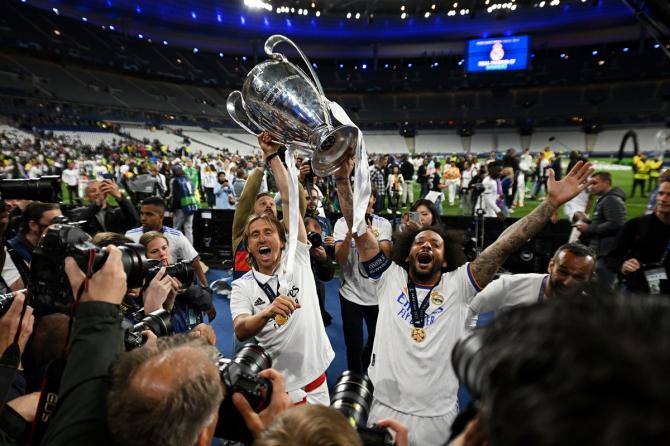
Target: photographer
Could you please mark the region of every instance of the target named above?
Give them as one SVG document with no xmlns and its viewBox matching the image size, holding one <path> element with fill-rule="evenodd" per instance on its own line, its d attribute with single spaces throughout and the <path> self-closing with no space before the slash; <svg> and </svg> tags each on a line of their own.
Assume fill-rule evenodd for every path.
<svg viewBox="0 0 670 446">
<path fill-rule="evenodd" d="M 140 238 L 139 243 L 145 247 L 147 259 L 161 260 L 163 267 L 151 281 L 143 297 L 144 301 L 144 313 L 147 314 L 162 307 L 172 312 L 172 328 L 177 333 L 185 332 L 204 321 L 203 312 L 207 312 L 210 316 L 210 320 L 214 319 L 216 313 L 213 305 L 211 293 L 199 286 L 188 283 L 182 284 L 178 279 L 166 274 L 165 267 L 169 265 L 170 253 L 169 241 L 165 235 L 156 231 L 149 231 Z"/>
<path fill-rule="evenodd" d="M 47 430 L 41 444 L 50 446 L 65 445 L 71 446 L 75 445 L 108 444 L 109 435 L 107 431 L 105 401 L 109 387 L 108 380 L 108 369 L 118 354 L 123 351 L 123 335 L 119 310 L 119 306 L 126 292 L 126 277 L 121 259 L 121 251 L 113 246 L 107 246 L 109 255 L 103 267 L 88 279 L 71 257 L 65 258 L 65 270 L 75 296 L 81 291 L 79 302 L 76 307 L 68 355 L 60 386 L 58 406 L 51 416 Z"/>
<path fill-rule="evenodd" d="M 208 282 L 199 260 L 199 254 L 181 231 L 168 227 L 163 225 L 165 210 L 165 202 L 159 197 L 150 197 L 142 201 L 140 212 L 141 226 L 127 231 L 125 235 L 135 242 L 138 242 L 143 234 L 149 231 L 156 231 L 162 233 L 165 238 L 170 241 L 170 263 L 174 263 L 178 260 L 186 261 L 191 263 L 195 271 L 196 277 L 202 286 L 207 287 Z"/>
<path fill-rule="evenodd" d="M 86 188 L 85 195 L 90 203 L 87 207 L 74 209 L 70 213 L 70 217 L 71 221 L 87 221 L 83 228 L 89 235 L 94 235 L 98 232 L 113 232 L 122 233 L 134 227 L 138 224 L 139 220 L 136 209 L 132 203 L 123 195 L 118 186 L 112 179 L 106 179 L 102 181 L 91 181 Z M 109 204 L 107 200 L 109 196 L 113 197 L 119 206 L 113 206 Z"/>
<path fill-rule="evenodd" d="M 325 327 L 329 326 L 332 321 L 332 316 L 326 311 L 325 306 L 326 291 L 324 282 L 332 281 L 335 271 L 335 266 L 328 253 L 328 246 L 323 236 L 323 229 L 319 220 L 312 217 L 304 217 L 305 225 L 308 239 L 311 245 L 310 252 L 310 262 L 312 271 L 314 275 L 318 296 L 321 314 Z"/>
<path fill-rule="evenodd" d="M 45 203 L 34 201 L 27 205 L 21 217 L 21 223 L 18 234 L 7 242 L 7 247 L 13 249 L 18 256 L 12 254 L 12 259 L 15 263 L 20 258 L 28 268 L 32 258 L 32 252 L 37 245 L 41 236 L 56 217 L 61 217 L 62 213 L 58 204 L 54 203 Z"/>
</svg>

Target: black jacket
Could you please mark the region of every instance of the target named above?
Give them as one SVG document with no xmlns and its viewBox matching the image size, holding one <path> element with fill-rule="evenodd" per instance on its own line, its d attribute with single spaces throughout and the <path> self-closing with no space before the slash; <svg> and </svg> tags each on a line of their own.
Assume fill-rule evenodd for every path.
<svg viewBox="0 0 670 446">
<path fill-rule="evenodd" d="M 40 444 L 51 446 L 66 445 L 70 446 L 85 445 L 107 446 L 112 444 L 107 427 L 106 399 L 109 388 L 108 373 L 110 366 L 124 347 L 119 306 L 103 302 L 84 302 L 77 306 L 67 361 L 62 378 L 58 404 L 55 411 L 52 415 L 46 432 Z"/>
<path fill-rule="evenodd" d="M 617 236 L 625 223 L 626 219 L 625 194 L 620 188 L 616 187 L 601 196 L 597 202 L 593 215 L 592 221 L 584 233 L 588 240 L 591 248 L 595 250 L 598 257 L 607 256 L 615 249 Z"/>
<path fill-rule="evenodd" d="M 86 221 L 83 228 L 88 234 L 93 235 L 104 231 L 120 233 L 122 234 L 129 230 L 140 226 L 140 221 L 138 213 L 134 205 L 125 197 L 116 200 L 120 206 L 107 206 L 104 216 L 102 224 L 97 214 L 101 209 L 98 205 L 92 204 L 87 207 L 77 208 L 71 211 L 69 217 L 71 221 Z"/>
</svg>

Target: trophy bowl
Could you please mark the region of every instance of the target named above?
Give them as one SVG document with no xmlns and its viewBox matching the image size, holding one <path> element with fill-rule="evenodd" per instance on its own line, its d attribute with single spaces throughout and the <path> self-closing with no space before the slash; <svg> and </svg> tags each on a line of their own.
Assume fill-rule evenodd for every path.
<svg viewBox="0 0 670 446">
<path fill-rule="evenodd" d="M 265 51 L 269 59 L 257 65 L 248 73 L 241 90 L 230 93 L 227 100 L 227 110 L 232 119 L 243 129 L 257 136 L 266 131 L 272 136 L 273 141 L 310 157 L 315 174 L 321 177 L 330 175 L 347 159 L 352 156 L 361 136 L 359 131 L 355 126 L 334 124 L 329 105 L 330 101 L 326 98 L 320 83 L 308 60 L 299 48 L 289 39 L 279 34 L 269 37 L 265 44 Z M 284 55 L 274 52 L 274 47 L 283 41 L 294 47 L 305 63 L 312 77 L 286 59 Z"/>
</svg>

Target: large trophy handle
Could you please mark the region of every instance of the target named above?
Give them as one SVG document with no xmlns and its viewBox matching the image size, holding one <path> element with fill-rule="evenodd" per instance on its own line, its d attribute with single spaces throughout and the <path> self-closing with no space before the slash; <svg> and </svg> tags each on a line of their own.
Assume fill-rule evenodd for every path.
<svg viewBox="0 0 670 446">
<path fill-rule="evenodd" d="M 263 132 L 262 128 L 245 113 L 244 112 L 244 103 L 241 92 L 236 90 L 229 94 L 226 102 L 226 106 L 228 113 L 232 120 L 249 133 L 258 136 Z M 252 130 L 238 115 L 238 110 L 242 111 L 242 112 L 251 126 L 256 128 L 257 131 Z"/>
<path fill-rule="evenodd" d="M 319 80 L 310 62 L 303 52 L 295 43 L 285 36 L 276 34 L 269 37 L 266 41 L 264 46 L 264 50 L 267 55 L 274 58 L 280 57 L 283 58 L 284 56 L 273 51 L 275 46 L 282 42 L 290 44 L 298 53 L 306 65 L 319 93 L 322 107 L 327 125 L 332 128 L 332 123 L 330 115 L 330 110 L 324 102 L 326 100 L 326 96 Z"/>
</svg>

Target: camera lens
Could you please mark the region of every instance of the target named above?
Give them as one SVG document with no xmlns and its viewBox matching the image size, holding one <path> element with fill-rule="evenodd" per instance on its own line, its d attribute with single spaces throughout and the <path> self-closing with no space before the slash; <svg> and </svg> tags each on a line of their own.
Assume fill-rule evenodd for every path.
<svg viewBox="0 0 670 446">
<path fill-rule="evenodd" d="M 467 334 L 457 342 L 452 351 L 452 365 L 455 373 L 461 383 L 463 384 L 474 399 L 478 399 L 481 395 L 482 390 L 483 370 L 482 358 L 479 353 L 482 346 L 482 341 L 478 330 L 473 330 Z"/>
<path fill-rule="evenodd" d="M 348 419 L 357 426 L 364 427 L 366 425 L 373 396 L 373 386 L 369 378 L 363 376 L 351 371 L 345 371 L 338 380 L 332 392 L 331 403 L 331 407 L 336 409 L 342 413 Z"/>
<path fill-rule="evenodd" d="M 151 261 L 145 257 L 145 248 L 139 244 L 130 243 L 118 246 L 122 253 L 122 261 L 124 269 L 126 273 L 128 286 L 130 288 L 136 288 L 140 287 L 144 284 L 145 278 L 150 267 L 154 265 L 156 261 Z"/>
<path fill-rule="evenodd" d="M 10 179 L 0 180 L 0 195 L 5 199 L 24 199 L 49 203 L 57 203 L 61 201 L 58 195 L 60 191 L 60 176 L 44 176 L 37 179 Z"/>
<path fill-rule="evenodd" d="M 171 320 L 169 312 L 163 309 L 161 309 L 153 312 L 148 315 L 133 327 L 133 332 L 140 332 L 145 330 L 149 330 L 157 336 L 160 337 L 169 335 L 171 331 Z"/>
<path fill-rule="evenodd" d="M 251 373 L 255 375 L 262 371 L 271 367 L 272 363 L 271 357 L 267 354 L 263 348 L 254 344 L 247 344 L 237 353 L 233 359 L 233 362 L 246 366 L 245 368 Z"/>
</svg>

